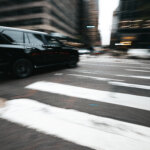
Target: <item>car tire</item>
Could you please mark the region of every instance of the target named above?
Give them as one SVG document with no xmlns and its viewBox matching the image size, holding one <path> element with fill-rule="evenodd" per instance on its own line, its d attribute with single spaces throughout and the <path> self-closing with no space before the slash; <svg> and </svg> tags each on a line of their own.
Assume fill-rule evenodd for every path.
<svg viewBox="0 0 150 150">
<path fill-rule="evenodd" d="M 13 70 L 13 75 L 18 78 L 25 78 L 31 75 L 33 70 L 33 66 L 30 60 L 26 59 L 18 59 L 13 65 L 12 72 Z"/>
<path fill-rule="evenodd" d="M 77 67 L 77 62 L 78 62 L 76 57 L 71 57 L 69 63 L 66 65 L 70 68 L 74 68 Z"/>
</svg>

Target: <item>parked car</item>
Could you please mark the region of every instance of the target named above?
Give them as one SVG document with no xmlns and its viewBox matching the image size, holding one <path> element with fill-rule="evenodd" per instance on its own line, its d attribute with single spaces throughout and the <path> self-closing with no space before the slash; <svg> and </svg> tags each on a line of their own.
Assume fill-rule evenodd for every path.
<svg viewBox="0 0 150 150">
<path fill-rule="evenodd" d="M 127 53 L 128 57 L 135 58 L 146 58 L 144 59 L 150 58 L 150 49 L 142 49 L 138 48 L 140 49 L 129 49 Z"/>
<path fill-rule="evenodd" d="M 34 69 L 44 67 L 56 65 L 63 65 L 61 64 L 67 65 L 71 67 L 77 66 L 76 65 L 79 60 L 79 56 L 78 51 L 73 48 L 66 45 L 65 45 L 48 34 L 44 32 L 41 32 L 29 30 L 6 27 L 4 27 L 0 26 L 0 71 L 13 73 L 16 77 L 20 78 L 24 78 L 30 76 L 32 73 Z"/>
</svg>

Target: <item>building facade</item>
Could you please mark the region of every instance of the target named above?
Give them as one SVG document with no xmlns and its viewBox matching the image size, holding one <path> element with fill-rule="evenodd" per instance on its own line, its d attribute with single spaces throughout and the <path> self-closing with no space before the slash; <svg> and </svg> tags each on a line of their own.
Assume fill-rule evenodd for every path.
<svg viewBox="0 0 150 150">
<path fill-rule="evenodd" d="M 98 5 L 99 7 L 98 2 L 98 0 L 90 0 L 89 3 L 89 20 L 87 28 L 88 30 L 88 35 L 90 38 L 91 43 L 92 41 L 92 45 L 97 45 L 98 40 L 100 42 L 98 39 L 99 39 L 98 23 L 99 12 L 99 8 Z"/>
<path fill-rule="evenodd" d="M 80 28 L 80 32 L 84 41 L 86 42 L 89 47 L 95 46 L 96 45 L 100 45 L 100 37 L 98 29 L 98 23 L 99 13 L 98 0 L 84 0 L 81 2 L 80 0 L 80 7 L 81 5 L 80 10 L 81 10 L 80 13 L 80 22 L 81 20 Z"/>
<path fill-rule="evenodd" d="M 1 0 L 0 3 L 0 25 L 3 26 L 17 27 L 21 28 L 37 30 L 51 32 L 57 32 L 70 37 L 75 38 L 79 34 L 78 30 L 79 22 L 79 1 L 81 0 Z"/>
<path fill-rule="evenodd" d="M 118 28 L 116 32 L 114 33 L 113 34 L 112 43 L 110 44 L 114 45 L 116 43 L 122 47 L 132 47 L 143 48 L 150 47 L 150 5 L 150 1 L 148 0 L 120 0 L 120 4 L 119 9 L 120 10 L 116 11 L 116 16 L 117 16 L 119 20 L 117 23 Z"/>
</svg>

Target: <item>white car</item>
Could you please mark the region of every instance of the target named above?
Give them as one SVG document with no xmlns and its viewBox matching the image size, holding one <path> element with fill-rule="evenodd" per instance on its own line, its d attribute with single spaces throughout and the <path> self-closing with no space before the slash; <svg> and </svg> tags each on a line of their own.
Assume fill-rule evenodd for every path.
<svg viewBox="0 0 150 150">
<path fill-rule="evenodd" d="M 150 49 L 140 49 L 136 48 L 138 49 L 129 49 L 127 53 L 129 57 L 142 58 L 147 58 L 145 59 L 150 58 Z"/>
</svg>

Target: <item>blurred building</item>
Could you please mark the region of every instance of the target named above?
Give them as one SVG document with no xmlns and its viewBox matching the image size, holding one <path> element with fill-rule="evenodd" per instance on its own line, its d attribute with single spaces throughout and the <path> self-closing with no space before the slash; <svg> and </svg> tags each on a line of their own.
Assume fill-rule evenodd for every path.
<svg viewBox="0 0 150 150">
<path fill-rule="evenodd" d="M 3 26 L 17 27 L 29 29 L 51 32 L 57 32 L 70 37 L 75 38 L 79 33 L 79 10 L 79 1 L 81 0 L 0 0 L 0 25 Z"/>
<path fill-rule="evenodd" d="M 100 35 L 98 29 L 98 23 L 99 9 L 98 0 L 82 0 L 84 1 L 80 1 L 80 31 L 82 38 L 89 47 L 95 46 L 96 45 L 100 45 Z"/>
<path fill-rule="evenodd" d="M 111 46 L 115 48 L 117 47 L 120 48 L 124 48 L 126 49 L 130 47 L 143 48 L 150 48 L 150 1 L 148 0 L 120 0 L 120 4 L 118 8 L 114 14 L 114 23 L 116 27 L 115 30 L 112 31 L 112 37 Z"/>
<path fill-rule="evenodd" d="M 88 31 L 88 33 L 87 31 L 89 38 L 90 36 L 90 42 L 91 40 L 92 45 L 97 45 L 99 43 L 100 45 L 100 37 L 98 29 L 98 23 L 99 9 L 98 0 L 90 0 L 89 3 L 89 14 L 88 18 L 89 16 L 88 20 L 89 19 L 87 27 Z"/>
</svg>

